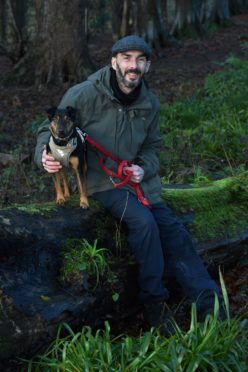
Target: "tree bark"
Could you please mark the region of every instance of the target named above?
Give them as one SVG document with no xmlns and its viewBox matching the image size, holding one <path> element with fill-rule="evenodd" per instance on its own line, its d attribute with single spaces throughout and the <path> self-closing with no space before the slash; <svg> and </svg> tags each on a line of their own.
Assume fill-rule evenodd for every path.
<svg viewBox="0 0 248 372">
<path fill-rule="evenodd" d="M 131 6 L 130 0 L 124 0 L 123 6 L 122 17 L 121 25 L 120 30 L 120 37 L 123 37 L 129 34 L 130 34 L 130 29 L 129 25 L 130 19 L 130 4 Z"/>
<path fill-rule="evenodd" d="M 131 8 L 131 0 L 124 0 L 120 1 L 116 0 L 112 0 L 112 34 L 113 40 L 116 40 L 120 38 L 128 35 L 132 33 L 132 29 L 130 27 Z"/>
<path fill-rule="evenodd" d="M 161 0 L 140 0 L 136 3 L 136 7 L 134 7 L 132 12 L 134 32 L 135 32 L 143 36 L 146 41 L 151 45 L 158 48 L 166 45 L 171 44 L 172 38 L 167 27 L 165 18 L 166 12 L 166 4 L 162 3 Z"/>
<path fill-rule="evenodd" d="M 37 0 L 22 0 L 22 4 L 26 5 L 20 8 L 18 0 L 4 0 L 1 15 L 1 22 L 2 28 L 0 40 L 1 49 L 7 53 L 15 62 L 14 71 L 22 82 L 30 84 L 34 84 L 39 87 L 45 85 L 69 85 L 72 83 L 81 81 L 94 71 L 94 66 L 90 58 L 88 50 L 84 24 L 85 18 L 85 4 L 80 0 L 74 0 L 69 3 L 65 0 L 49 0 L 45 1 Z"/>
<path fill-rule="evenodd" d="M 19 61 L 17 60 L 22 56 L 23 52 L 23 46 L 21 34 L 20 23 L 18 24 L 17 20 L 15 16 L 14 9 L 15 2 L 10 0 L 3 0 L 0 9 L 0 50 L 1 54 L 8 56 L 13 62 Z M 25 8 L 23 14 L 23 19 L 25 16 Z"/>
<path fill-rule="evenodd" d="M 113 28 L 113 38 L 115 39 L 133 33 L 142 36 L 148 43 L 154 47 L 160 47 L 171 43 L 172 38 L 166 26 L 165 17 L 165 5 L 159 0 L 140 0 L 131 2 L 130 0 L 126 0 L 122 2 L 116 0 L 112 2 L 114 7 L 112 22 Z"/>
<path fill-rule="evenodd" d="M 181 32 L 188 27 L 193 27 L 201 34 L 203 31 L 205 23 L 218 21 L 218 22 L 222 23 L 228 20 L 230 15 L 229 8 L 229 0 L 206 0 L 202 1 L 198 0 L 177 0 L 176 2 L 175 13 L 173 23 L 171 30 L 172 34 L 177 34 Z"/>
<path fill-rule="evenodd" d="M 93 67 L 90 63 L 86 42 L 84 35 L 84 7 L 80 0 L 72 0 L 69 7 L 67 1 L 59 1 L 49 0 L 45 2 L 36 0 L 36 8 L 38 24 L 38 45 L 42 46 L 37 49 L 39 57 L 35 74 L 35 81 L 36 85 L 43 84 L 56 84 L 71 83 L 73 80 L 80 81 L 85 78 L 93 71 Z"/>
<path fill-rule="evenodd" d="M 112 10 L 113 10 L 111 15 L 112 21 L 111 20 L 112 26 L 112 36 L 114 41 L 115 41 L 120 38 L 120 26 L 122 21 L 123 7 L 123 1 L 120 1 L 112 0 L 111 5 L 112 3 Z"/>
</svg>

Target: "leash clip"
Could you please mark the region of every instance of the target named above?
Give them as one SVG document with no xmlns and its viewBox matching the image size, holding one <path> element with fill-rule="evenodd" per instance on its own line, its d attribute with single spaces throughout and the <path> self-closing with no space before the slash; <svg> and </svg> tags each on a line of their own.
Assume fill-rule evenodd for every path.
<svg viewBox="0 0 248 372">
<path fill-rule="evenodd" d="M 87 134 L 87 133 L 83 131 L 78 127 L 76 127 L 76 130 L 80 137 L 82 141 L 82 143 L 86 142 Z"/>
<path fill-rule="evenodd" d="M 115 187 L 116 183 L 111 175 L 110 177 L 109 175 L 109 178 L 111 182 Z"/>
</svg>

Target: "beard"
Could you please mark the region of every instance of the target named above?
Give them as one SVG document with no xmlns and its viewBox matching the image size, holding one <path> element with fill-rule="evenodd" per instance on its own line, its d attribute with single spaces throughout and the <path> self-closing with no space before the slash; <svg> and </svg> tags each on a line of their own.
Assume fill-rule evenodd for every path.
<svg viewBox="0 0 248 372">
<path fill-rule="evenodd" d="M 116 73 L 117 79 L 120 85 L 121 88 L 121 86 L 124 88 L 133 89 L 137 87 L 140 83 L 142 77 L 141 72 L 139 69 L 129 69 L 124 72 L 122 72 L 119 65 L 117 63 L 116 65 Z M 134 73 L 138 75 L 138 78 L 137 78 L 133 80 L 128 80 L 125 76 L 129 73 Z"/>
</svg>

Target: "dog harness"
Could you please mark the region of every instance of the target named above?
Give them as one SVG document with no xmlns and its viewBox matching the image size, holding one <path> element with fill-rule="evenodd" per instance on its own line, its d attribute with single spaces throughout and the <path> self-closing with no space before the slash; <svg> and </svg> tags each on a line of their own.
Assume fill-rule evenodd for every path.
<svg viewBox="0 0 248 372">
<path fill-rule="evenodd" d="M 71 153 L 76 149 L 77 145 L 77 139 L 76 137 L 72 137 L 65 146 L 59 146 L 56 144 L 55 143 L 52 136 L 50 138 L 49 144 L 51 151 L 52 154 L 56 160 L 60 162 L 63 166 L 68 167 L 69 167 L 69 161 Z"/>
<path fill-rule="evenodd" d="M 123 172 L 123 168 L 127 166 L 131 166 L 132 165 L 129 161 L 125 160 L 121 160 L 116 157 L 108 151 L 101 145 L 95 141 L 85 132 L 84 132 L 77 127 L 76 129 L 81 138 L 83 142 L 87 142 L 93 147 L 104 155 L 110 158 L 118 164 L 118 168 L 117 173 L 107 168 L 104 164 L 106 159 L 100 156 L 99 163 L 102 169 L 109 177 L 115 188 L 119 188 L 123 186 L 128 184 L 134 189 L 137 196 L 140 202 L 147 207 L 152 208 L 144 196 L 140 187 L 136 182 L 131 181 L 132 173 L 130 170 L 126 176 Z M 116 178 L 120 179 L 120 183 L 116 183 L 112 178 Z"/>
</svg>

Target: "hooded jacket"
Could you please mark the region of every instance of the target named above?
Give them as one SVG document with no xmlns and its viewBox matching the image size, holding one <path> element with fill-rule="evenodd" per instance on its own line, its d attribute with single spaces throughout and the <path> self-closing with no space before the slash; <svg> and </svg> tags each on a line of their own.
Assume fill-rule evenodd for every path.
<svg viewBox="0 0 248 372">
<path fill-rule="evenodd" d="M 159 168 L 159 155 L 161 143 L 161 138 L 159 126 L 159 115 L 160 109 L 158 100 L 143 81 L 139 96 L 130 106 L 123 106 L 113 94 L 110 83 L 110 66 L 106 66 L 95 73 L 89 76 L 87 80 L 70 88 L 65 94 L 60 103 L 59 107 L 64 108 L 67 106 L 72 106 L 77 110 L 78 116 L 78 121 L 77 125 L 111 153 L 121 160 L 127 160 L 134 164 L 140 165 L 144 170 L 144 177 L 140 185 L 144 195 L 150 204 L 156 203 L 161 201 L 161 185 L 160 178 L 158 174 Z M 114 186 L 110 179 L 101 168 L 99 164 L 99 160 L 102 154 L 88 145 L 88 167 L 87 184 L 88 196 L 94 193 L 112 189 Z M 44 144 L 48 143 L 50 137 L 49 122 L 47 119 L 38 129 L 37 145 L 35 151 L 35 162 L 42 169 L 41 157 L 44 148 Z M 105 165 L 110 169 L 117 173 L 117 165 L 112 159 L 106 158 Z M 133 192 L 135 191 L 128 185 L 124 187 Z M 117 178 L 116 182 L 120 182 Z"/>
</svg>

